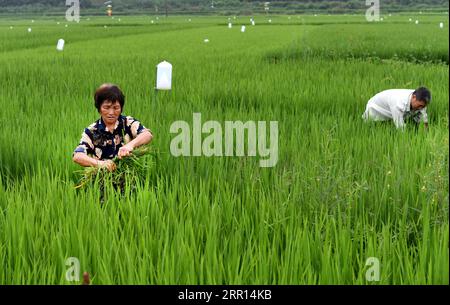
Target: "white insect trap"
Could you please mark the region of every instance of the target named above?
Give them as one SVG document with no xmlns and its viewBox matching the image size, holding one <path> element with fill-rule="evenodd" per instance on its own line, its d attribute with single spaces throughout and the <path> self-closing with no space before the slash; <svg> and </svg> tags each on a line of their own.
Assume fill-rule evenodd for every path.
<svg viewBox="0 0 450 305">
<path fill-rule="evenodd" d="M 156 66 L 157 70 L 156 85 L 156 89 L 159 90 L 171 90 L 172 76 L 172 66 L 169 62 L 165 61 L 163 61 Z"/>
<path fill-rule="evenodd" d="M 64 46 L 65 42 L 63 39 L 59 39 L 57 43 L 57 47 L 55 48 L 59 51 L 63 51 L 64 50 Z"/>
</svg>

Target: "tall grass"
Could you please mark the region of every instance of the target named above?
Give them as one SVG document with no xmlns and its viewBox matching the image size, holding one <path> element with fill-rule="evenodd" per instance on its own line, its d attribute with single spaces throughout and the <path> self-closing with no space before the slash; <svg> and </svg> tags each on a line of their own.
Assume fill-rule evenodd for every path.
<svg viewBox="0 0 450 305">
<path fill-rule="evenodd" d="M 416 28 L 403 15 L 382 24 L 366 24 L 357 16 L 304 16 L 289 20 L 284 16 L 273 17 L 272 25 L 265 23 L 265 17 L 256 16 L 256 27 L 248 26 L 245 34 L 237 26 L 227 30 L 227 18 L 195 17 L 190 24 L 185 17 L 173 17 L 152 26 L 147 17 L 123 17 L 126 26 L 111 23 L 107 29 L 102 28 L 105 20 L 99 17 L 64 28 L 53 20 L 36 20 L 32 34 L 27 34 L 28 20 L 1 20 L 0 95 L 0 173 L 0 284 L 67 284 L 65 260 L 69 257 L 79 257 L 82 271 L 90 272 L 94 284 L 448 284 L 448 20 L 447 16 L 429 16 Z M 134 187 L 127 185 L 124 195 L 110 187 L 104 204 L 99 204 L 100 188 L 73 189 L 79 177 L 70 157 L 83 129 L 98 117 L 92 102 L 92 91 L 103 82 L 119 83 L 127 98 L 124 112 L 137 118 L 155 133 L 153 145 L 159 152 L 158 161 Z M 177 120 L 192 121 L 192 112 L 202 112 L 202 120 L 279 120 L 279 160 L 275 168 L 259 168 L 258 158 L 244 157 L 212 158 L 202 157 L 176 158 L 170 155 L 170 125 Z M 367 100 L 377 92 L 389 88 L 412 88 L 427 85 L 433 93 L 433 101 L 429 108 L 430 130 L 397 132 L 392 125 L 364 124 L 360 118 Z M 164 58 L 174 65 L 174 83 L 172 92 L 153 94 L 155 65 Z M 367 282 L 365 264 L 368 257 L 377 257 L 381 263 L 380 282 Z M 419 63 L 406 56 L 395 58 L 395 52 L 437 58 L 447 53 L 447 63 Z M 429 39 L 427 49 L 397 43 L 415 35 Z M 67 38 L 66 51 L 57 54 L 55 47 L 58 38 Z M 379 61 L 363 55 L 374 51 L 383 55 Z M 235 23 L 249 23 L 247 18 L 239 17 Z M 440 30 L 437 25 L 443 19 L 447 29 Z M 378 42 L 388 32 L 391 38 Z"/>
</svg>

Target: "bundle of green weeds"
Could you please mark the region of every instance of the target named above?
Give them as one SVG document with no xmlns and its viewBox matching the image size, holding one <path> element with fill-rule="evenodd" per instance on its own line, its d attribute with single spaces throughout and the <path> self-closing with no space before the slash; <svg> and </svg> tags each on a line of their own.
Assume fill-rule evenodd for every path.
<svg viewBox="0 0 450 305">
<path fill-rule="evenodd" d="M 102 187 L 107 184 L 123 190 L 125 183 L 135 184 L 142 180 L 148 172 L 155 164 L 156 152 L 152 150 L 149 146 L 141 146 L 141 147 L 134 149 L 129 156 L 119 159 L 117 156 L 112 160 L 116 166 L 115 170 L 111 171 L 106 168 L 88 167 L 81 171 L 79 171 L 82 175 L 78 183 L 75 187 L 77 189 L 81 189 L 98 183 Z"/>
</svg>

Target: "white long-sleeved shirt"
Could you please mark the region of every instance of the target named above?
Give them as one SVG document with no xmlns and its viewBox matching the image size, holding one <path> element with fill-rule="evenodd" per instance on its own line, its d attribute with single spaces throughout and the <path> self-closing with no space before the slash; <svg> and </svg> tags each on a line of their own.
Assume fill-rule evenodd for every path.
<svg viewBox="0 0 450 305">
<path fill-rule="evenodd" d="M 418 123 L 422 120 L 423 122 L 428 123 L 428 119 L 426 111 L 426 107 L 420 110 L 411 110 L 411 97 L 414 90 L 410 89 L 389 89 L 381 92 L 372 97 L 368 102 L 364 114 L 362 115 L 363 119 L 368 120 L 368 119 L 377 121 L 392 120 L 397 128 L 404 128 L 406 118 L 413 117 L 414 121 Z"/>
</svg>

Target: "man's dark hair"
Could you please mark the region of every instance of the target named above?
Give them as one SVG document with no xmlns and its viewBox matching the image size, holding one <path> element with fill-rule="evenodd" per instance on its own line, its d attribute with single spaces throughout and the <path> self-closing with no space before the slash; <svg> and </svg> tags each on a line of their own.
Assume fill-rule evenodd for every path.
<svg viewBox="0 0 450 305">
<path fill-rule="evenodd" d="M 427 105 L 431 102 L 431 92 L 425 87 L 420 87 L 414 91 L 413 94 L 414 95 L 415 95 L 417 100 L 425 102 L 426 106 Z"/>
<path fill-rule="evenodd" d="M 125 102 L 125 97 L 120 89 L 117 85 L 111 84 L 102 84 L 96 91 L 94 97 L 95 102 L 95 106 L 99 112 L 101 106 L 105 101 L 118 102 L 119 102 L 120 105 L 123 112 L 123 110 Z"/>
</svg>

